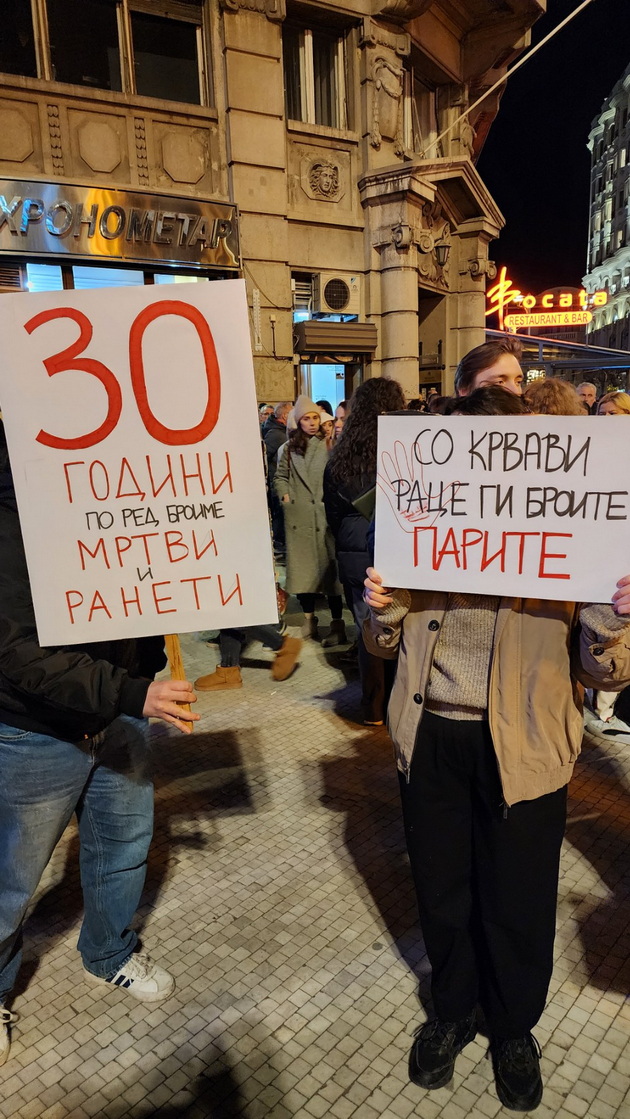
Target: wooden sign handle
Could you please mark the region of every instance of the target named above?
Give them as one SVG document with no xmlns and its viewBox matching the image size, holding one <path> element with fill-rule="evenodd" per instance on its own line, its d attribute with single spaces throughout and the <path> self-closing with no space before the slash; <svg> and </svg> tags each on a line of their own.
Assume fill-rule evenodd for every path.
<svg viewBox="0 0 630 1119">
<path fill-rule="evenodd" d="M 179 636 L 175 634 L 173 635 L 165 635 L 165 644 L 171 675 L 171 679 L 178 680 L 187 680 L 181 653 L 181 646 Z M 184 710 L 190 712 L 191 709 L 190 704 L 180 704 Z M 190 723 L 191 731 L 194 727 L 194 723 Z"/>
</svg>

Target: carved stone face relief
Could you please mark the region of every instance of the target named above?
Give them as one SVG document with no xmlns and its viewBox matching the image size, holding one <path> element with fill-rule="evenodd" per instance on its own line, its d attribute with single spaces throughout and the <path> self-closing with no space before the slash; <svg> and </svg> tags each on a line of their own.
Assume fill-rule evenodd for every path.
<svg viewBox="0 0 630 1119">
<path fill-rule="evenodd" d="M 298 182 L 304 195 L 311 200 L 336 204 L 340 203 L 347 193 L 350 173 L 350 157 L 348 152 L 329 149 L 318 149 L 310 147 L 307 151 L 303 149 L 300 157 Z"/>
<path fill-rule="evenodd" d="M 329 201 L 335 201 L 339 191 L 339 167 L 330 161 L 318 161 L 312 164 L 309 173 L 309 185 L 314 196 Z"/>
</svg>

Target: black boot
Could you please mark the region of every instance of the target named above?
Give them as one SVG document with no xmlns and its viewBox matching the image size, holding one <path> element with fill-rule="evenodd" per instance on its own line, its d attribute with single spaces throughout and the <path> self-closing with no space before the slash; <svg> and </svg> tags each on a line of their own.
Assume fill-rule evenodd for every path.
<svg viewBox="0 0 630 1119">
<path fill-rule="evenodd" d="M 436 1019 L 426 1023 L 416 1031 L 416 1036 L 409 1058 L 409 1078 L 416 1084 L 428 1089 L 437 1089 L 448 1083 L 453 1075 L 455 1059 L 464 1047 L 475 1038 L 477 1031 L 476 1010 L 467 1017 L 455 1022 L 448 1022 Z"/>
<path fill-rule="evenodd" d="M 540 1070 L 541 1049 L 533 1034 L 529 1033 L 522 1037 L 515 1039 L 497 1039 L 492 1042 L 491 1047 L 497 1093 L 502 1105 L 512 1110 L 527 1112 L 537 1107 L 541 1103 L 543 1088 Z"/>
</svg>

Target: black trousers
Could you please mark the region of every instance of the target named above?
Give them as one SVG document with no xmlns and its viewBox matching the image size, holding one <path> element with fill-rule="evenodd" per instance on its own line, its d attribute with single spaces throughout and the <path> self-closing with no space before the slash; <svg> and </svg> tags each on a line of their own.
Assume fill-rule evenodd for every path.
<svg viewBox="0 0 630 1119">
<path fill-rule="evenodd" d="M 363 583 L 344 583 L 344 590 L 347 604 L 352 612 L 357 626 L 358 663 L 362 690 L 362 702 L 364 717 L 370 721 L 381 721 L 386 718 L 387 706 L 393 685 L 397 664 L 396 660 L 386 660 L 367 651 L 363 638 L 363 624 L 369 615 L 369 608 L 363 598 Z"/>
<path fill-rule="evenodd" d="M 327 598 L 328 605 L 331 612 L 331 616 L 333 620 L 341 620 L 343 613 L 343 601 L 341 595 L 329 595 Z M 304 613 L 313 613 L 315 608 L 316 594 L 296 594 Z"/>
<path fill-rule="evenodd" d="M 219 633 L 219 647 L 221 656 L 220 663 L 221 667 L 229 667 L 240 666 L 241 654 L 245 645 L 252 641 L 257 640 L 266 645 L 274 651 L 278 651 L 283 643 L 283 624 L 279 622 L 266 625 L 243 628 L 222 629 Z"/>
<path fill-rule="evenodd" d="M 487 722 L 454 721 L 426 713 L 420 727 L 408 782 L 400 775 L 405 830 L 426 949 L 432 969 L 432 995 L 437 1016 L 450 1022 L 465 1017 L 480 1002 L 492 1037 L 521 1037 L 532 1029 L 543 1012 L 552 971 L 560 852 L 566 818 L 566 788 L 505 809 L 491 736 Z"/>
<path fill-rule="evenodd" d="M 285 551 L 286 545 L 284 514 L 282 504 L 276 494 L 270 488 L 268 492 L 269 500 L 269 508 L 271 516 L 273 542 L 275 550 L 280 551 Z"/>
</svg>

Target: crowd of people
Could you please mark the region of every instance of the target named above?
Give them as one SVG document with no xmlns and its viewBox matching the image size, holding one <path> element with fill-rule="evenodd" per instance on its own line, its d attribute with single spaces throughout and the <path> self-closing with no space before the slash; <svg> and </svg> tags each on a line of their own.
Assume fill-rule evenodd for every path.
<svg viewBox="0 0 630 1119">
<path fill-rule="evenodd" d="M 303 615 L 300 637 L 288 633 L 284 623 L 219 632 L 219 665 L 196 682 L 153 680 L 165 661 L 158 638 L 50 649 L 39 646 L 4 434 L 0 440 L 0 1065 L 8 1058 L 14 1015 L 7 1005 L 20 966 L 23 915 L 71 814 L 78 816 L 85 914 L 78 945 L 87 978 L 152 1003 L 171 996 L 175 980 L 141 950 L 131 926 L 143 886 L 152 826 L 152 784 L 143 720 L 154 716 L 186 732 L 199 717 L 181 705 L 194 702 L 196 692 L 242 687 L 240 656 L 248 641 L 258 639 L 272 651 L 271 677 L 284 681 L 295 671 L 305 640 L 352 655 L 343 614 L 344 600 L 356 627 L 356 650 L 365 725 L 380 726 L 386 719 L 395 750 L 406 838 L 432 980 L 433 1017 L 418 1028 L 409 1057 L 409 1077 L 428 1090 L 449 1082 L 457 1056 L 482 1028 L 489 1036 L 498 1096 L 505 1107 L 527 1112 L 541 1101 L 540 1048 L 532 1032 L 543 1011 L 552 971 L 560 850 L 565 827 L 567 787 L 580 749 L 583 728 L 581 694 L 591 695 L 592 715 L 607 731 L 630 734 L 630 727 L 615 714 L 615 697 L 630 684 L 630 576 L 622 573 L 607 605 L 386 588 L 372 561 L 378 416 L 412 407 L 445 415 L 630 415 L 630 395 L 616 391 L 597 398 L 597 388 L 550 378 L 524 387 L 519 340 L 509 337 L 478 346 L 464 357 L 455 374 L 455 395 L 408 403 L 396 380 L 369 379 L 338 406 L 306 397 L 259 407 L 275 557 L 287 572 L 278 589 L 279 605 L 295 595 Z M 325 602 L 331 617 L 323 634 L 317 605 Z"/>
</svg>

